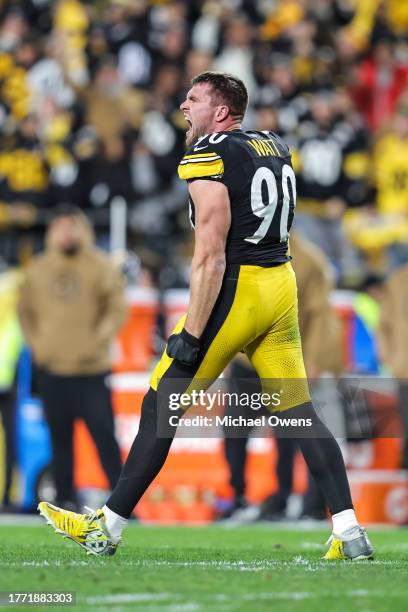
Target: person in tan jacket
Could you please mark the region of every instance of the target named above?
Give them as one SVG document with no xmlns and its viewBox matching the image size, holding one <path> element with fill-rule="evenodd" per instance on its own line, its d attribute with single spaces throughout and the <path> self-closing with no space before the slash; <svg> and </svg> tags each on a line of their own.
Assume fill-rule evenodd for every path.
<svg viewBox="0 0 408 612">
<path fill-rule="evenodd" d="M 339 374 L 343 368 L 343 361 L 340 346 L 340 323 L 330 303 L 330 294 L 334 287 L 328 261 L 322 252 L 310 242 L 306 240 L 295 232 L 291 232 L 290 247 L 292 263 L 296 276 L 298 291 L 299 309 L 298 313 L 304 359 L 308 378 L 312 380 L 318 378 L 324 373 Z"/>
<path fill-rule="evenodd" d="M 110 343 L 125 320 L 126 310 L 122 277 L 106 255 L 94 245 L 93 233 L 86 217 L 79 208 L 65 207 L 57 212 L 48 229 L 45 252 L 34 257 L 26 269 L 19 306 L 19 315 L 26 340 L 31 349 L 38 376 L 38 384 L 51 434 L 53 449 L 53 468 L 58 502 L 77 505 L 73 482 L 73 427 L 75 419 L 79 417 L 84 420 L 94 440 L 111 487 L 115 484 L 121 469 L 120 449 L 114 435 L 114 425 L 110 391 L 107 386 L 106 379 L 110 369 Z"/>
<path fill-rule="evenodd" d="M 321 250 L 296 232 L 291 232 L 290 245 L 293 266 L 297 280 L 299 307 L 298 313 L 304 359 L 312 395 L 316 405 L 320 407 L 319 415 L 337 439 L 345 437 L 344 409 L 339 402 L 333 379 L 339 376 L 344 366 L 341 344 L 341 325 L 330 302 L 330 295 L 334 288 L 333 280 L 328 260 Z M 303 499 L 302 518 L 326 519 L 326 510 L 324 500 L 314 480 L 309 475 L 309 487 Z M 280 469 L 288 475 L 286 501 L 292 489 L 293 469 L 294 456 L 297 450 L 290 439 L 277 439 L 280 454 L 279 461 L 285 467 Z"/>
<path fill-rule="evenodd" d="M 384 364 L 389 367 L 393 376 L 398 380 L 399 407 L 402 424 L 404 441 L 401 465 L 402 469 L 408 469 L 408 353 L 407 349 L 408 343 L 408 265 L 403 265 L 391 274 L 383 286 L 380 302 L 380 319 L 378 331 L 378 338 L 380 357 Z"/>
</svg>

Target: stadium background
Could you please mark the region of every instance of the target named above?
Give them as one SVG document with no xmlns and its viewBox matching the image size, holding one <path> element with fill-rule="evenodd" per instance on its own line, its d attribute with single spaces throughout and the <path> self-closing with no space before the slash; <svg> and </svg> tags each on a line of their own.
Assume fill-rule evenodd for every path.
<svg viewBox="0 0 408 612">
<path fill-rule="evenodd" d="M 4 329 L 13 319 L 21 270 L 42 246 L 44 229 L 55 205 L 73 202 L 85 210 L 95 225 L 99 245 L 107 249 L 126 270 L 131 316 L 115 347 L 115 396 L 118 437 L 126 449 L 138 424 L 134 410 L 147 383 L 147 373 L 173 323 L 186 304 L 192 240 L 186 207 L 186 187 L 175 174 L 184 149 L 185 124 L 179 107 L 192 75 L 208 68 L 234 72 L 247 83 L 251 101 L 244 127 L 276 130 L 289 142 L 298 179 L 298 230 L 324 250 L 331 263 L 336 288 L 332 299 L 343 325 L 344 371 L 350 374 L 384 376 L 388 384 L 380 402 L 390 411 L 396 411 L 396 396 L 387 367 L 379 359 L 375 333 L 380 310 L 376 291 L 391 272 L 408 261 L 408 6 L 395 0 L 342 0 L 148 2 L 143 0 L 94 1 L 3 0 L 0 4 L 0 121 L 1 125 L 0 192 L 1 323 Z M 140 509 L 140 516 L 163 521 L 213 519 L 215 505 L 228 496 L 227 477 L 219 440 L 182 441 Z M 349 464 L 354 493 L 363 521 L 405 523 L 408 519 L 408 493 L 405 474 L 401 470 L 401 441 L 396 437 L 350 443 Z M 51 455 L 39 401 L 30 394 L 30 357 L 25 350 L 20 360 L 16 425 L 18 467 L 14 478 L 13 503 L 27 510 L 33 508 L 38 480 Z M 257 502 L 274 488 L 273 439 L 257 440 L 252 445 L 249 468 L 250 498 Z M 83 427 L 77 431 L 76 483 L 86 489 L 106 486 Z M 305 485 L 304 469 L 299 461 L 296 482 L 297 492 Z"/>
</svg>

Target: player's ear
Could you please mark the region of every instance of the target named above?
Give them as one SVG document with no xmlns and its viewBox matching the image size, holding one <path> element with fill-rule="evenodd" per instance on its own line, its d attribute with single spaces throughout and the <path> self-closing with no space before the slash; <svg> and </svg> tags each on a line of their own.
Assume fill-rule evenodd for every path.
<svg viewBox="0 0 408 612">
<path fill-rule="evenodd" d="M 217 108 L 215 116 L 215 120 L 219 122 L 221 122 L 225 120 L 228 116 L 230 112 L 228 106 L 226 105 L 219 105 Z"/>
</svg>

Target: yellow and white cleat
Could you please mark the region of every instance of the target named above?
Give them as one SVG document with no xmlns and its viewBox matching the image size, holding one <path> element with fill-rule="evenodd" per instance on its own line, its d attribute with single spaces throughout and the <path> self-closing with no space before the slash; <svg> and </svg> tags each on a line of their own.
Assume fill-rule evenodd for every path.
<svg viewBox="0 0 408 612">
<path fill-rule="evenodd" d="M 374 551 L 365 530 L 359 526 L 357 526 L 346 531 L 339 536 L 332 533 L 327 543 L 331 545 L 322 559 L 329 560 L 370 560 L 374 558 Z"/>
<path fill-rule="evenodd" d="M 53 527 L 56 533 L 60 534 L 64 537 L 71 539 L 87 551 L 87 554 L 98 555 L 113 555 L 116 551 L 118 544 L 113 542 L 109 533 L 106 527 L 104 514 L 102 510 L 100 509 L 94 511 L 85 507 L 90 512 L 87 514 L 78 514 L 58 507 L 44 501 L 39 503 L 38 508 L 39 513 L 46 519 L 47 523 Z"/>
</svg>

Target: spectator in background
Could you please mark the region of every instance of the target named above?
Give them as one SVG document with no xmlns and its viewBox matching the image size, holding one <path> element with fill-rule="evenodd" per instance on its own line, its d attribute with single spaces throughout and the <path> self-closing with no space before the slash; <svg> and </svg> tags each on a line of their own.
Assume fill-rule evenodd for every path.
<svg viewBox="0 0 408 612">
<path fill-rule="evenodd" d="M 33 352 L 33 360 L 38 369 L 39 388 L 51 434 L 53 449 L 53 466 L 58 502 L 68 503 L 72 508 L 76 503 L 73 479 L 73 427 L 76 417 L 84 420 L 96 444 L 102 464 L 111 486 L 115 484 L 121 469 L 120 449 L 114 435 L 114 426 L 110 392 L 107 386 L 107 377 L 110 367 L 109 346 L 124 321 L 126 307 L 121 276 L 104 254 L 93 246 L 93 237 L 88 221 L 81 211 L 71 206 L 59 211 L 47 230 L 47 250 L 32 261 L 26 271 L 19 307 L 20 318 L 26 340 Z"/>
<path fill-rule="evenodd" d="M 184 84 L 185 88 L 189 87 L 192 79 L 196 74 L 200 74 L 202 72 L 210 70 L 211 62 L 211 55 L 204 51 L 194 49 L 189 51 L 186 57 L 186 66 L 185 64 L 186 71 L 184 77 Z"/>
<path fill-rule="evenodd" d="M 1 236 L 2 254 L 8 263 L 15 264 L 25 257 L 27 231 L 34 226 L 40 208 L 46 205 L 49 182 L 48 171 L 45 156 L 38 137 L 36 116 L 28 115 L 21 122 L 14 134 L 2 136 L 3 147 L 0 156 L 0 201 L 3 212 L 1 225 L 6 232 Z"/>
<path fill-rule="evenodd" d="M 315 380 L 325 373 L 340 374 L 343 366 L 340 344 L 340 326 L 330 301 L 331 293 L 334 289 L 333 275 L 327 259 L 319 248 L 303 238 L 298 232 L 292 231 L 290 238 L 290 249 L 297 281 L 299 301 L 299 323 L 302 339 L 302 347 L 308 378 Z"/>
<path fill-rule="evenodd" d="M 378 346 L 378 330 L 380 319 L 380 306 L 382 301 L 384 278 L 378 275 L 369 274 L 362 280 L 361 284 L 354 293 L 352 305 L 356 318 L 351 349 L 353 356 L 353 370 L 356 374 L 371 375 L 378 375 L 381 373 L 382 365 L 380 358 Z"/>
<path fill-rule="evenodd" d="M 132 183 L 130 162 L 129 157 L 129 145 L 121 135 L 115 136 L 101 143 L 98 150 L 93 158 L 88 162 L 86 176 L 83 177 L 84 184 L 86 191 L 86 196 L 85 201 L 88 207 L 96 210 L 109 207 L 113 199 L 118 196 L 122 197 L 127 203 L 131 203 L 135 196 L 135 191 Z"/>
<path fill-rule="evenodd" d="M 148 110 L 144 115 L 140 130 L 134 144 L 132 164 L 132 174 L 135 189 L 138 195 L 137 201 L 131 211 L 130 223 L 134 236 L 138 235 L 138 242 L 166 259 L 169 257 L 168 248 L 174 249 L 174 235 L 177 230 L 176 220 L 178 212 L 185 209 L 187 195 L 185 187 L 176 177 L 177 165 L 185 150 L 185 120 L 179 109 L 183 74 L 176 65 L 171 63 L 160 66 L 154 81 Z"/>
<path fill-rule="evenodd" d="M 144 100 L 142 95 L 135 89 L 123 83 L 120 79 L 116 60 L 114 56 L 105 56 L 95 73 L 94 81 L 82 93 L 81 100 L 87 110 L 85 119 L 88 125 L 93 126 L 99 139 L 103 142 L 110 140 L 124 134 L 124 132 L 133 129 L 137 129 L 140 125 L 144 108 Z"/>
<path fill-rule="evenodd" d="M 1 174 L 0 187 L 0 199 L 10 203 L 24 204 L 26 208 L 31 207 L 39 207 L 46 205 L 47 192 L 49 181 L 48 171 L 45 156 L 38 135 L 38 121 L 34 115 L 29 115 L 21 121 L 19 128 L 3 149 L 0 161 Z"/>
<path fill-rule="evenodd" d="M 331 256 L 340 282 L 353 287 L 365 273 L 365 262 L 356 259 L 340 228 L 353 208 L 368 200 L 361 196 L 365 181 L 361 152 L 370 155 L 371 143 L 361 124 L 381 136 L 407 84 L 407 43 L 408 11 L 401 0 L 318 0 L 274 0 L 204 0 L 152 2 L 145 0 L 107 0 L 103 2 L 83 2 L 79 0 L 3 0 L 0 5 L 0 122 L 3 147 L 8 157 L 27 124 L 36 121 L 35 155 L 42 159 L 45 190 L 36 194 L 38 214 L 33 229 L 15 232 L 11 218 L 1 226 L 0 255 L 7 260 L 23 259 L 41 245 L 48 211 L 60 202 L 75 201 L 89 213 L 105 242 L 108 229 L 108 207 L 118 188 L 100 178 L 112 173 L 124 177 L 122 194 L 129 208 L 130 238 L 138 246 L 145 235 L 155 251 L 171 251 L 174 241 L 185 242 L 187 233 L 182 208 L 183 195 L 176 177 L 177 158 L 182 150 L 185 124 L 177 108 L 192 75 L 212 67 L 229 70 L 243 77 L 252 92 L 248 118 L 257 106 L 258 130 L 273 126 L 295 153 L 308 140 L 316 140 L 316 134 L 326 129 L 309 109 L 316 106 L 315 92 L 332 92 L 333 103 L 331 125 L 323 139 L 329 153 L 316 187 L 333 169 L 333 148 L 341 148 L 343 179 L 326 186 L 334 192 L 327 196 L 310 196 L 299 189 L 300 209 L 305 198 L 319 200 L 328 218 L 324 219 L 309 207 L 301 229 Z M 15 215 L 28 224 L 27 211 L 6 193 L 3 210 L 13 202 Z M 340 89 L 344 101 L 350 91 L 358 110 L 348 101 L 340 118 L 336 101 Z M 7 166 L 0 158 L 0 190 L 8 183 Z M 306 179 L 300 169 L 299 181 Z M 367 199 L 375 206 L 375 196 Z M 353 236 L 360 237 L 360 227 Z"/>
<path fill-rule="evenodd" d="M 401 102 L 393 119 L 391 129 L 380 137 L 376 143 L 373 157 L 375 182 L 377 190 L 377 212 L 384 220 L 386 225 L 390 226 L 394 225 L 395 229 L 405 227 L 406 233 L 400 233 L 400 239 L 396 236 L 395 243 L 390 245 L 389 254 L 390 259 L 389 264 L 391 269 L 408 262 L 408 131 L 408 95 Z"/>
<path fill-rule="evenodd" d="M 309 101 L 299 83 L 294 70 L 294 63 L 291 57 L 282 53 L 275 53 L 270 56 L 268 63 L 263 67 L 263 73 L 264 83 L 259 93 L 258 104 L 261 102 L 264 108 L 268 106 L 277 114 L 277 130 L 293 147 L 295 138 L 299 131 L 301 123 L 307 118 L 309 111 Z"/>
<path fill-rule="evenodd" d="M 376 192 L 376 205 L 369 208 L 364 208 L 357 214 L 347 221 L 347 230 L 351 240 L 361 251 L 365 259 L 367 269 L 372 272 L 382 274 L 408 262 L 408 98 L 406 95 L 401 101 L 388 131 L 378 137 L 373 152 L 372 177 Z"/>
<path fill-rule="evenodd" d="M 274 107 L 267 103 L 260 102 L 254 105 L 254 113 L 253 117 L 254 127 L 255 130 L 269 130 L 281 134 L 281 131 L 278 118 L 278 115 Z"/>
<path fill-rule="evenodd" d="M 373 49 L 372 55 L 361 63 L 354 73 L 354 78 L 350 90 L 358 109 L 364 116 L 367 126 L 374 132 L 385 126 L 386 122 L 390 120 L 395 110 L 397 102 L 408 84 L 408 67 L 406 63 L 400 62 L 396 56 L 392 35 L 389 31 L 388 36 L 377 41 Z"/>
<path fill-rule="evenodd" d="M 114 0 L 104 5 L 104 11 L 100 25 L 103 31 L 103 36 L 98 35 L 99 42 L 98 47 L 94 49 L 100 57 L 109 53 L 113 54 L 117 59 L 120 76 L 123 82 L 139 87 L 144 87 L 150 83 L 152 71 L 152 56 L 149 44 L 149 38 L 151 34 L 151 24 L 149 20 L 151 9 L 148 2 L 144 0 L 133 2 L 129 0 Z M 107 47 L 104 51 L 100 44 L 103 39 Z"/>
<path fill-rule="evenodd" d="M 342 223 L 345 208 L 362 205 L 367 197 L 366 178 L 368 170 L 368 162 L 366 150 L 367 142 L 364 129 L 353 124 L 348 117 L 338 115 L 334 94 L 326 92 L 320 92 L 313 98 L 310 121 L 304 121 L 299 130 L 298 148 L 294 151 L 293 162 L 297 177 L 298 211 L 296 219 L 296 229 L 323 251 L 333 265 L 338 281 L 349 274 L 347 259 L 349 245 L 346 241 Z"/>
<path fill-rule="evenodd" d="M 176 18 L 169 18 L 171 19 L 162 26 L 164 26 L 158 37 L 158 48 L 155 54 L 154 65 L 154 73 L 163 65 L 171 63 L 180 66 L 184 64 L 188 40 L 187 35 L 186 24 L 183 19 Z"/>
<path fill-rule="evenodd" d="M 10 495 L 11 491 L 13 467 L 16 459 L 15 454 L 15 383 L 17 363 L 22 346 L 23 340 L 16 310 L 20 280 L 20 274 L 13 272 L 4 272 L 0 278 L 0 414 L 3 424 L 5 448 L 4 467 L 4 487 L 2 497 L 0 501 L 0 510 L 8 510 L 11 503 Z"/>
<path fill-rule="evenodd" d="M 4 15 L 2 15 L 2 22 L 0 28 L 0 48 L 2 51 L 11 52 L 15 50 L 26 33 L 28 29 L 28 24 L 23 11 L 20 7 L 16 6 L 12 7 L 9 6 Z"/>
<path fill-rule="evenodd" d="M 407 349 L 408 339 L 408 315 L 407 311 L 408 297 L 408 265 L 404 265 L 391 274 L 385 283 L 382 294 L 378 335 L 380 355 L 384 364 L 390 368 L 392 375 L 398 380 L 399 398 L 399 409 L 401 418 L 403 443 L 401 463 L 401 469 L 408 469 L 408 353 Z"/>
<path fill-rule="evenodd" d="M 86 42 L 86 33 L 89 26 L 89 20 L 86 7 L 82 1 L 78 0 L 58 0 L 55 4 L 53 12 L 53 25 L 54 43 L 60 64 L 64 73 L 72 84 L 78 86 L 83 86 L 87 83 L 88 79 L 85 50 Z"/>
<path fill-rule="evenodd" d="M 213 64 L 213 69 L 223 72 L 233 73 L 245 82 L 250 97 L 255 96 L 257 89 L 256 82 L 254 76 L 254 57 L 253 34 L 252 26 L 245 16 L 241 15 L 230 19 L 225 26 L 225 41 L 221 52 L 215 60 Z"/>
</svg>

